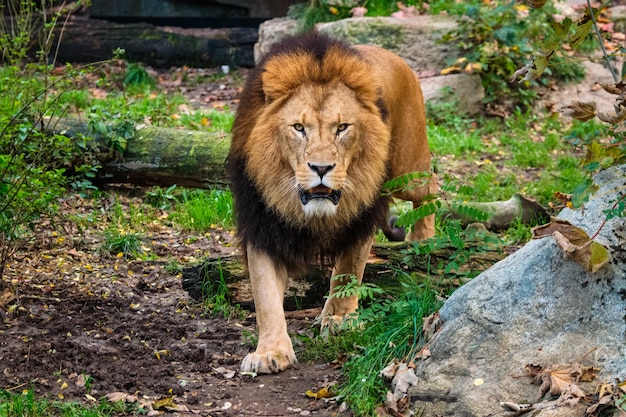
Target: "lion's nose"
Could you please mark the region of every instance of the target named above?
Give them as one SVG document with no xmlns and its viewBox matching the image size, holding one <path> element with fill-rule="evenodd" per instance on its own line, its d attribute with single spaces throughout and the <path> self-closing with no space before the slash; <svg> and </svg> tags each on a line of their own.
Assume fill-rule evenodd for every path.
<svg viewBox="0 0 626 417">
<path fill-rule="evenodd" d="M 334 168 L 336 164 L 330 165 L 315 165 L 308 163 L 309 168 L 313 171 L 317 173 L 320 177 L 321 178 Z"/>
</svg>

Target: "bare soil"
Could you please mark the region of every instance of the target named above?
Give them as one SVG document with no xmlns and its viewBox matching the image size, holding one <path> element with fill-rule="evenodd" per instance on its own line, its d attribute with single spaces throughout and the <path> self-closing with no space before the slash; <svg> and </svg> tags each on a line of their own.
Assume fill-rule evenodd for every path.
<svg viewBox="0 0 626 417">
<path fill-rule="evenodd" d="M 311 399 L 304 394 L 308 390 L 315 392 L 336 382 L 340 371 L 331 363 L 301 363 L 298 368 L 280 374 L 252 376 L 239 374 L 239 362 L 254 347 L 249 335 L 255 335 L 255 318 L 250 312 L 244 320 L 237 318 L 209 317 L 204 306 L 191 299 L 181 286 L 180 274 L 167 268 L 174 259 L 181 265 L 192 264 L 203 257 L 232 254 L 232 235 L 227 231 L 215 229 L 203 239 L 159 225 L 143 239 L 144 250 L 153 254 L 149 260 L 130 259 L 105 253 L 101 249 L 102 234 L 98 227 L 81 232 L 59 218 L 59 222 L 38 224 L 36 240 L 20 250 L 6 268 L 0 292 L 0 388 L 17 392 L 33 388 L 37 394 L 51 398 L 88 403 L 105 396 L 113 400 L 132 395 L 148 410 L 158 408 L 157 399 L 171 398 L 168 406 L 157 411 L 164 414 L 237 415 L 281 416 L 286 415 L 329 415 L 338 405 L 333 401 Z M 91 201 L 72 196 L 62 202 L 67 214 L 96 211 L 106 206 L 90 207 Z M 290 331 L 295 332 L 308 328 L 313 321 L 305 316 L 289 321 Z"/>
<path fill-rule="evenodd" d="M 142 233 L 142 256 L 134 259 L 108 254 L 101 250 L 103 233 L 114 195 L 125 209 L 142 201 L 145 189 L 107 189 L 109 198 L 95 199 L 72 195 L 61 201 L 59 218 L 36 223 L 34 239 L 14 253 L 0 281 L 0 388 L 17 393 L 29 389 L 52 400 L 77 401 L 89 405 L 103 398 L 134 402 L 151 414 L 223 416 L 247 415 L 270 416 L 313 415 L 333 415 L 340 406 L 335 399 L 315 399 L 304 395 L 307 390 L 314 392 L 333 385 L 341 377 L 338 365 L 327 363 L 301 363 L 298 367 L 276 375 L 243 375 L 239 373 L 240 360 L 254 347 L 255 314 L 248 312 L 245 319 L 208 316 L 204 306 L 191 299 L 181 286 L 181 273 L 169 267 L 174 263 L 181 266 L 192 265 L 205 257 L 231 254 L 235 251 L 231 232 L 217 228 L 203 235 L 183 232 L 166 221 L 168 213 L 163 211 L 160 216 L 164 221 L 143 225 L 147 232 Z M 245 75 L 245 70 L 210 82 L 215 71 L 182 69 L 154 75 L 163 89 L 184 93 L 194 106 L 235 107 Z M 290 331 L 295 332 L 311 327 L 312 318 L 301 314 L 289 321 Z M 184 78 L 182 73 L 192 71 L 196 77 Z M 81 228 L 70 217 L 83 219 Z M 196 80 L 192 86 L 183 78 Z"/>
</svg>

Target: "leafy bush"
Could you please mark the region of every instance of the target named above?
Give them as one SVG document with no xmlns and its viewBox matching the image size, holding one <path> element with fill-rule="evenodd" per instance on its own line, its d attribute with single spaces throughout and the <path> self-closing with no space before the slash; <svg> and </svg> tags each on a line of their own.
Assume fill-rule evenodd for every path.
<svg viewBox="0 0 626 417">
<path fill-rule="evenodd" d="M 300 19 L 299 26 L 299 31 L 303 32 L 312 29 L 316 23 L 335 21 L 352 16 L 352 11 L 355 7 L 364 6 L 367 8 L 367 16 L 388 16 L 399 10 L 398 6 L 399 2 L 395 0 L 371 0 L 367 1 L 359 0 L 314 0 L 310 2 L 298 4 L 290 8 L 289 16 Z M 417 0 L 407 0 L 401 3 L 407 6 L 417 5 Z"/>
<path fill-rule="evenodd" d="M 62 12 L 71 12 L 65 9 L 55 13 L 49 19 L 47 7 L 51 5 L 51 1 L 36 2 L 23 0 L 0 5 L 0 11 L 7 13 L 13 18 L 13 26 L 7 27 L 4 19 L 0 20 L 0 52 L 6 65 L 0 68 L 0 277 L 10 252 L 34 229 L 34 221 L 41 216 L 52 215 L 56 210 L 55 204 L 69 183 L 86 185 L 78 179 L 93 175 L 94 163 L 82 154 L 90 145 L 88 137 L 76 137 L 71 140 L 63 135 L 50 133 L 53 127 L 50 117 L 63 112 L 60 98 L 71 86 L 74 79 L 81 76 L 81 72 L 68 68 L 61 74 L 54 73 L 47 61 L 53 46 L 53 30 Z M 34 63 L 27 54 L 33 45 L 31 40 L 40 38 Z"/>
<path fill-rule="evenodd" d="M 452 66 L 479 73 L 481 77 L 486 96 L 485 103 L 519 105 L 523 108 L 528 108 L 537 97 L 536 87 L 540 84 L 550 84 L 548 77 L 538 81 L 518 83 L 510 82 L 511 77 L 517 69 L 525 65 L 539 46 L 541 40 L 552 32 L 551 25 L 556 10 L 550 4 L 539 10 L 530 9 L 525 5 L 514 2 L 463 2 L 467 7 L 463 10 L 457 5 L 456 12 L 462 14 L 457 29 L 444 36 L 444 42 L 454 42 L 463 52 L 463 59 L 448 63 Z M 582 79 L 585 71 L 576 63 L 567 61 L 559 50 L 551 57 L 552 69 L 548 74 L 557 79 L 569 81 Z"/>
<path fill-rule="evenodd" d="M 551 67 L 548 71 L 549 78 L 521 83 L 510 82 L 510 78 L 516 70 L 528 62 L 543 40 L 553 34 L 555 8 L 551 5 L 535 10 L 517 2 L 505 1 L 482 1 L 474 0 L 462 2 L 449 0 L 436 0 L 418 5 L 433 14 L 444 13 L 457 17 L 458 28 L 445 35 L 443 41 L 453 43 L 462 50 L 462 58 L 448 62 L 451 70 L 466 71 L 480 74 L 486 95 L 484 101 L 493 105 L 520 106 L 528 109 L 538 96 L 535 88 L 539 85 L 548 85 L 555 79 L 568 81 L 579 80 L 584 76 L 584 71 L 580 65 L 567 59 L 561 51 L 557 51 L 551 57 Z M 399 9 L 399 2 L 387 0 L 366 1 L 354 0 L 317 0 L 292 8 L 290 15 L 300 19 L 299 26 L 302 31 L 311 29 L 315 23 L 333 21 L 350 17 L 354 7 L 363 6 L 367 8 L 367 16 L 388 16 Z M 400 2 L 407 6 L 414 6 L 419 3 L 415 1 Z"/>
</svg>

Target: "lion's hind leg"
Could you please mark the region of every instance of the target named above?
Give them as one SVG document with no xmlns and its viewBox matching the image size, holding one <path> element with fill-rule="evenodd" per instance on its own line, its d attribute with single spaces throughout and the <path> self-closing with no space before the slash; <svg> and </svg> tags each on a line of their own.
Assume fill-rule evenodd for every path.
<svg viewBox="0 0 626 417">
<path fill-rule="evenodd" d="M 297 360 L 287 330 L 283 307 L 283 299 L 287 281 L 287 271 L 282 265 L 278 264 L 263 252 L 256 249 L 249 244 L 247 250 L 248 264 L 256 311 L 256 318 L 259 334 L 259 339 L 256 351 L 248 354 L 241 363 L 241 370 L 246 372 L 267 373 L 274 373 L 282 371 L 291 366 L 296 364 Z"/>
<path fill-rule="evenodd" d="M 356 279 L 360 285 L 374 238 L 366 240 L 366 241 L 338 259 L 332 274 L 329 297 L 326 301 L 321 314 L 321 328 L 330 327 L 332 331 L 337 328 L 343 321 L 355 314 L 358 307 L 358 296 L 355 294 L 343 296 L 339 296 L 338 291 L 352 280 Z"/>
<path fill-rule="evenodd" d="M 433 237 L 435 234 L 435 214 L 431 214 L 417 221 L 413 226 L 407 236 L 407 240 L 412 241 L 421 241 Z M 431 173 L 427 183 L 423 188 L 419 196 L 411 198 L 413 205 L 413 209 L 419 208 L 424 202 L 424 198 L 427 196 L 431 196 L 436 194 L 438 189 L 437 180 L 435 173 Z"/>
</svg>

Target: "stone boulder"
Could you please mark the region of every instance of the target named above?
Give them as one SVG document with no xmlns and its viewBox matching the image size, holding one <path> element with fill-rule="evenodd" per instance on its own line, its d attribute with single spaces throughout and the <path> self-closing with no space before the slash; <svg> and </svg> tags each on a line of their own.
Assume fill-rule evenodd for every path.
<svg viewBox="0 0 626 417">
<path fill-rule="evenodd" d="M 443 35 L 456 27 L 455 21 L 451 17 L 440 15 L 436 16 L 424 15 L 412 18 L 401 19 L 389 17 L 375 17 L 351 18 L 317 25 L 317 30 L 353 44 L 367 44 L 380 46 L 398 54 L 419 74 L 426 102 L 438 103 L 454 101 L 461 113 L 474 114 L 481 110 L 481 101 L 485 96 L 479 75 L 461 73 L 435 77 L 461 54 L 452 44 L 441 42 Z M 297 32 L 297 21 L 289 18 L 277 18 L 262 23 L 259 28 L 258 41 L 253 49 L 256 62 L 269 51 L 271 45 L 283 37 Z"/>
<path fill-rule="evenodd" d="M 590 273 L 562 252 L 551 237 L 531 241 L 517 252 L 498 263 L 456 291 L 441 309 L 442 329 L 430 344 L 431 357 L 417 364 L 416 373 L 420 381 L 411 394 L 415 408 L 424 411 L 423 417 L 445 416 L 472 417 L 504 414 L 499 402 L 529 403 L 537 401 L 538 386 L 530 384 L 531 378 L 524 377 L 526 364 L 535 364 L 546 368 L 561 364 L 574 364 L 587 353 L 592 352 L 581 360 L 581 364 L 599 368 L 597 383 L 626 379 L 626 218 L 620 217 L 608 220 L 595 240 L 609 249 L 611 261 L 596 273 Z M 582 210 L 564 209 L 558 217 L 584 229 L 591 237 L 606 218 L 604 212 L 623 194 L 626 187 L 626 165 L 605 170 L 594 178 L 599 188 Z M 575 408 L 561 407 L 541 410 L 536 416 L 584 416 L 585 406 L 581 404 Z"/>
</svg>

